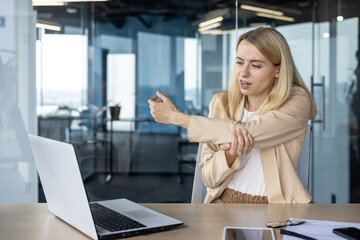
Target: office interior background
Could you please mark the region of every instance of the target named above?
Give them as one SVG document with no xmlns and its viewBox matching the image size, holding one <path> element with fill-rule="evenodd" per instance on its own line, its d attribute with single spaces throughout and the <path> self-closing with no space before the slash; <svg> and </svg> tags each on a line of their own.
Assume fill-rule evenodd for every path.
<svg viewBox="0 0 360 240">
<path fill-rule="evenodd" d="M 74 145 L 79 164 L 90 199 L 96 200 L 126 197 L 137 202 L 189 202 L 191 197 L 193 172 L 198 145 L 186 141 L 186 131 L 177 127 L 154 123 L 146 101 L 159 90 L 167 94 L 181 111 L 206 116 L 208 112 L 208 104 L 214 93 L 227 89 L 229 80 L 235 61 L 235 47 L 237 38 L 244 32 L 260 26 L 276 28 L 287 39 L 300 74 L 315 98 L 318 109 L 318 115 L 313 127 L 309 190 L 313 194 L 313 203 L 360 203 L 360 111 L 359 26 L 360 2 L 349 0 L 243 0 L 158 0 L 154 1 L 136 0 L 114 0 L 101 2 L 22 0 L 0 0 L 0 202 L 45 202 L 27 136 L 28 133 L 68 142 Z"/>
</svg>

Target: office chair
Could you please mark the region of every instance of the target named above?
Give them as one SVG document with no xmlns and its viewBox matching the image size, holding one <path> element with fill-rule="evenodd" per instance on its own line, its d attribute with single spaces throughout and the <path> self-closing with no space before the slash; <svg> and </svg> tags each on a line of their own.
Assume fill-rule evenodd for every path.
<svg viewBox="0 0 360 240">
<path fill-rule="evenodd" d="M 81 128 L 80 140 L 71 142 L 72 144 L 77 146 L 77 150 L 81 153 L 78 157 L 81 169 L 84 173 L 83 177 L 85 182 L 92 177 L 96 173 L 97 167 L 99 161 L 104 162 L 104 172 L 111 171 L 112 161 L 112 157 L 113 151 L 112 142 L 109 138 L 109 133 L 106 127 L 107 120 L 105 116 L 108 109 L 108 102 L 104 106 L 100 107 L 90 104 L 81 108 L 80 114 L 80 118 L 78 124 Z M 92 161 L 92 168 L 89 168 L 90 165 L 86 162 Z M 106 180 L 107 184 L 110 180 Z M 83 169 L 87 169 L 86 171 Z"/>
<path fill-rule="evenodd" d="M 191 203 L 203 203 L 207 192 L 207 190 L 203 183 L 202 178 L 202 174 L 200 169 L 199 164 L 201 160 L 201 156 L 202 148 L 203 143 L 199 143 L 196 165 L 194 174 L 193 187 L 192 194 Z"/>
<path fill-rule="evenodd" d="M 304 141 L 301 155 L 299 165 L 297 171 L 297 173 L 299 177 L 307 189 L 309 190 L 309 179 L 310 165 L 311 149 L 312 129 L 312 125 L 308 124 L 307 131 L 307 133 Z"/>
<path fill-rule="evenodd" d="M 297 173 L 299 177 L 308 190 L 309 188 L 309 178 L 310 156 L 311 142 L 312 130 L 312 126 L 308 125 L 307 129 L 307 133 L 304 142 L 298 168 Z M 203 203 L 207 192 L 206 188 L 202 181 L 202 174 L 199 165 L 201 158 L 202 147 L 203 143 L 199 143 L 199 146 L 197 155 L 197 159 L 194 176 L 191 203 Z"/>
</svg>

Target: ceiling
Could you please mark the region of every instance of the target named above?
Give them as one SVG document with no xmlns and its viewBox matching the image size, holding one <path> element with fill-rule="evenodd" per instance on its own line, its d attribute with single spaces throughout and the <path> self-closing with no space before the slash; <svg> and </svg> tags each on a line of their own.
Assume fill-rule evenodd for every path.
<svg viewBox="0 0 360 240">
<path fill-rule="evenodd" d="M 151 0 L 112 0 L 108 2 L 84 3 L 69 3 L 65 6 L 52 7 L 48 6 L 38 7 L 33 7 L 37 12 L 38 20 L 58 23 L 62 25 L 77 26 L 79 27 L 82 23 L 81 16 L 89 16 L 92 11 L 95 17 L 95 22 L 106 23 L 110 23 L 117 28 L 121 28 L 125 26 L 129 17 L 135 17 L 145 28 L 153 28 L 153 23 L 148 20 L 151 16 L 160 16 L 163 22 L 171 21 L 178 18 L 184 18 L 195 25 L 199 22 L 210 18 L 221 12 L 224 17 L 224 22 L 229 22 L 233 29 L 235 18 L 235 0 Z M 239 0 L 239 5 L 244 4 L 275 10 L 282 11 L 285 16 L 294 18 L 294 23 L 308 22 L 312 21 L 312 0 L 259 0 L 253 1 L 243 0 Z M 278 26 L 281 25 L 290 24 L 290 22 L 262 17 L 256 16 L 256 12 L 239 9 L 239 27 L 248 26 L 253 23 L 265 23 Z M 336 7 L 339 0 L 321 0 L 315 1 L 319 21 L 323 20 L 329 17 Z M 360 1 L 342 0 L 341 9 L 343 13 L 353 11 L 352 15 L 358 16 Z M 223 23 L 223 29 L 228 26 Z"/>
</svg>

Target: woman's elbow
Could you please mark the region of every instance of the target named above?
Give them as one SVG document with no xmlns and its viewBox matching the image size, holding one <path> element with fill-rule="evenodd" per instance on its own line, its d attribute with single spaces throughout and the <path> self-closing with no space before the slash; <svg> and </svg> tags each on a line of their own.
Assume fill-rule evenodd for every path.
<svg viewBox="0 0 360 240">
<path fill-rule="evenodd" d="M 212 189 L 218 188 L 221 184 L 221 182 L 216 180 L 213 176 L 209 176 L 205 174 L 203 174 L 202 177 L 203 183 L 205 187 Z"/>
</svg>

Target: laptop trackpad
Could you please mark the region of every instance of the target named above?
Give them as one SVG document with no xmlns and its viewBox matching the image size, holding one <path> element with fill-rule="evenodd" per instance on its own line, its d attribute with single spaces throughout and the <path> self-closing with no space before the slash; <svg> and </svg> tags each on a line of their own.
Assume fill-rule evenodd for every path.
<svg viewBox="0 0 360 240">
<path fill-rule="evenodd" d="M 142 219 L 146 218 L 157 217 L 157 215 L 143 209 L 139 209 L 137 210 L 130 211 L 124 212 L 124 213 L 134 218 L 138 218 L 136 219 L 142 218 Z"/>
</svg>

